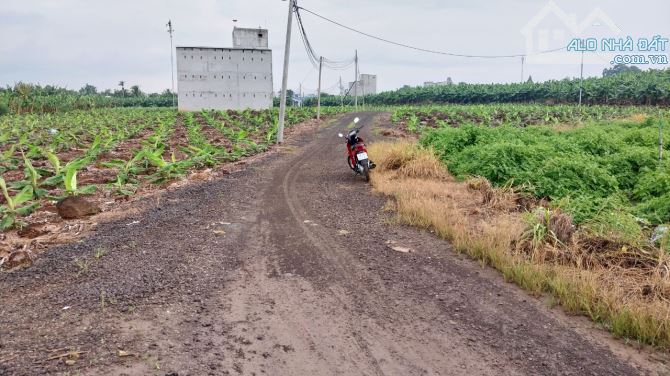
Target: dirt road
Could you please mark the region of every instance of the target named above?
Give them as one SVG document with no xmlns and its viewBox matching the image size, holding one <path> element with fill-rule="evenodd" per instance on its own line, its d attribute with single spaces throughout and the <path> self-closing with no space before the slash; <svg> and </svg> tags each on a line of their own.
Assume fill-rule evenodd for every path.
<svg viewBox="0 0 670 376">
<path fill-rule="evenodd" d="M 386 199 L 372 194 L 368 185 L 351 174 L 345 163 L 344 147 L 335 134 L 354 118 L 350 113 L 333 125 L 303 134 L 301 141 L 219 180 L 174 190 L 147 204 L 146 213 L 104 225 L 82 242 L 49 250 L 28 270 L 0 274 L 0 375 L 62 374 L 197 375 L 521 375 L 628 375 L 660 373 L 663 366 L 589 326 L 584 320 L 568 318 L 507 283 L 494 272 L 451 252 L 449 244 L 425 232 L 390 223 L 391 214 L 382 211 Z M 410 253 L 397 252 L 388 247 L 387 240 L 414 250 Z M 371 125 L 374 114 L 362 113 L 362 121 Z M 77 355 L 64 356 L 74 349 Z"/>
</svg>

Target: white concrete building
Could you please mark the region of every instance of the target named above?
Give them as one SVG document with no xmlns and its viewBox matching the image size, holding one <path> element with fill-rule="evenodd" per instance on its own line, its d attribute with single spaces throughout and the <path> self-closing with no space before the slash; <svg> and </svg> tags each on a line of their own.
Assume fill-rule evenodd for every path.
<svg viewBox="0 0 670 376">
<path fill-rule="evenodd" d="M 449 76 L 446 81 L 442 81 L 438 82 L 428 81 L 424 82 L 423 86 L 426 87 L 432 87 L 439 86 L 452 85 L 453 83 L 452 79 Z"/>
<path fill-rule="evenodd" d="M 354 82 L 349 82 L 349 95 L 355 95 L 355 91 L 357 88 L 359 96 L 365 95 L 376 94 L 377 92 L 377 76 L 370 74 L 360 74 L 359 76 L 358 87 L 356 88 Z"/>
<path fill-rule="evenodd" d="M 178 110 L 189 111 L 197 111 L 203 109 L 215 109 L 219 110 L 234 109 L 239 110 L 248 108 L 255 109 L 271 109 L 273 102 L 272 53 L 268 46 L 268 31 L 264 29 L 252 29 L 234 28 L 233 33 L 233 47 L 224 48 L 214 47 L 176 47 L 176 53 L 178 80 Z"/>
<path fill-rule="evenodd" d="M 233 48 L 249 48 L 268 49 L 268 29 L 240 28 L 235 27 L 232 34 L 233 36 Z"/>
</svg>

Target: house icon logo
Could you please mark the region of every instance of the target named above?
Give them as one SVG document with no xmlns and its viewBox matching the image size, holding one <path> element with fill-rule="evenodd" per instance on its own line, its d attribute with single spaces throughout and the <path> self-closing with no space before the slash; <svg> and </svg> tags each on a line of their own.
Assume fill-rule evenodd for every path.
<svg viewBox="0 0 670 376">
<path fill-rule="evenodd" d="M 621 36 L 621 30 L 607 14 L 601 8 L 594 8 L 581 22 L 577 21 L 576 15 L 567 13 L 553 1 L 549 1 L 540 11 L 535 14 L 521 30 L 521 34 L 525 37 L 527 60 L 534 63 L 548 63 L 553 64 L 574 63 L 576 53 L 565 50 L 554 53 L 538 54 L 540 52 L 567 46 L 573 38 L 582 38 L 593 37 L 598 34 L 611 37 Z"/>
</svg>

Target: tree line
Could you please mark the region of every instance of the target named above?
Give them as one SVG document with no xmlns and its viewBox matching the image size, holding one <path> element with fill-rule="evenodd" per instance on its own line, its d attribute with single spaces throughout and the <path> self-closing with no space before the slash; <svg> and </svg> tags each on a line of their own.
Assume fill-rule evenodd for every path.
<svg viewBox="0 0 670 376">
<path fill-rule="evenodd" d="M 567 104 L 579 102 L 580 86 L 582 90 L 582 101 L 586 104 L 623 105 L 670 105 L 670 69 L 644 71 L 614 67 L 603 72 L 603 77 L 585 78 L 583 82 L 579 79 L 567 79 L 536 82 L 531 80 L 521 83 L 495 84 L 472 84 L 464 83 L 424 87 L 408 87 L 359 98 L 359 103 L 374 105 L 394 105 L 444 103 L 469 104 L 502 103 L 528 103 Z M 324 96 L 321 101 L 324 106 L 337 106 L 341 104 L 341 98 L 337 96 Z M 305 105 L 316 106 L 316 98 L 305 99 Z M 350 105 L 354 99 L 348 96 L 344 101 L 344 105 Z"/>
<path fill-rule="evenodd" d="M 125 82 L 121 81 L 119 85 L 121 89 L 99 91 L 95 86 L 87 84 L 78 90 L 74 90 L 50 85 L 43 86 L 39 85 L 19 82 L 13 86 L 8 86 L 0 89 L 0 115 L 7 114 L 38 113 L 50 113 L 81 109 L 120 107 L 168 107 L 173 105 L 173 94 L 170 90 L 166 90 L 161 93 L 143 93 L 138 85 L 134 85 L 129 88 L 125 88 Z"/>
</svg>

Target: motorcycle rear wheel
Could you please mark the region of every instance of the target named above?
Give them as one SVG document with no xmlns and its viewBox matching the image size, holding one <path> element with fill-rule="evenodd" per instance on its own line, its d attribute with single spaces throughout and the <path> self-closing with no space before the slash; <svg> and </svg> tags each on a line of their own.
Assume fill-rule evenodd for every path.
<svg viewBox="0 0 670 376">
<path fill-rule="evenodd" d="M 370 178 L 369 172 L 369 163 L 363 163 L 363 171 L 362 173 L 364 177 L 366 182 L 369 182 Z"/>
<path fill-rule="evenodd" d="M 347 158 L 347 163 L 351 170 L 356 171 L 356 166 L 354 165 L 352 165 L 351 159 L 348 155 Z"/>
</svg>

